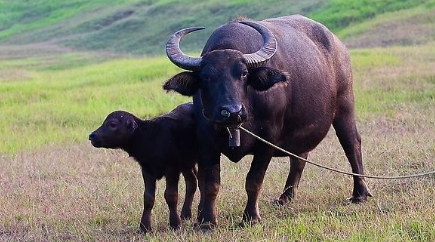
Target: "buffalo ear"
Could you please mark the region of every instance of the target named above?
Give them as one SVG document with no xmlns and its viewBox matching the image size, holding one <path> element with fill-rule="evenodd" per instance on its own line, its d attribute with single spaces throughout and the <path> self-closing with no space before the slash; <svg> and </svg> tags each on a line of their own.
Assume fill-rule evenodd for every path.
<svg viewBox="0 0 435 242">
<path fill-rule="evenodd" d="M 126 124 L 127 130 L 134 131 L 138 126 L 136 122 L 132 119 L 128 119 L 126 122 Z"/>
<path fill-rule="evenodd" d="M 288 80 L 289 78 L 288 74 L 287 74 L 275 69 L 267 67 L 261 67 L 252 71 L 249 76 L 248 83 L 251 86 L 256 90 L 260 91 L 264 91 L 268 89 L 278 82 L 284 82 Z"/>
<path fill-rule="evenodd" d="M 165 82 L 163 86 L 163 89 L 167 91 L 173 90 L 185 96 L 191 96 L 195 94 L 199 87 L 198 82 L 199 84 L 198 79 L 194 73 L 192 72 L 183 72 L 176 75 Z"/>
</svg>

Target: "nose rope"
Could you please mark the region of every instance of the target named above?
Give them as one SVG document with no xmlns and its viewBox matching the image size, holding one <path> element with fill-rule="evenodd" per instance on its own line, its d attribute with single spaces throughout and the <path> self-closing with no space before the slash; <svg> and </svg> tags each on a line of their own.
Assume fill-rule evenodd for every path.
<svg viewBox="0 0 435 242">
<path fill-rule="evenodd" d="M 377 179 L 391 180 L 394 179 L 403 179 L 419 177 L 435 174 L 435 170 L 421 173 L 407 175 L 399 176 L 384 176 L 368 175 L 364 175 L 356 173 L 348 172 L 321 165 L 294 154 L 278 146 L 277 146 L 262 138 L 253 133 L 241 126 L 237 127 L 248 134 L 249 134 L 259 140 L 269 145 L 274 148 L 279 150 L 289 155 L 299 159 L 306 162 L 307 163 L 327 170 L 346 175 L 366 178 Z"/>
<path fill-rule="evenodd" d="M 232 139 L 233 137 L 229 128 L 230 127 L 226 127 L 226 129 L 229 135 L 229 138 Z"/>
</svg>

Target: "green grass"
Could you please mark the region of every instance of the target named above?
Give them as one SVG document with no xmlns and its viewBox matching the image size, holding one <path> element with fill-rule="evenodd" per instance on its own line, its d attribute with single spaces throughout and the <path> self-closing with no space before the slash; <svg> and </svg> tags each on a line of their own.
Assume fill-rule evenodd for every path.
<svg viewBox="0 0 435 242">
<path fill-rule="evenodd" d="M 353 24 L 344 28 L 339 29 L 336 33 L 338 36 L 344 39 L 367 32 L 368 30 L 373 29 L 382 24 L 388 22 L 399 22 L 403 20 L 407 20 L 426 14 L 430 14 L 434 16 L 430 13 L 433 12 L 435 5 L 433 1 L 432 4 L 428 4 L 418 5 L 414 7 L 401 10 L 397 10 L 397 11 L 380 14 L 367 20 L 357 24 Z M 428 21 L 432 21 L 428 17 Z"/>
<path fill-rule="evenodd" d="M 5 138 L 0 148 L 0 152 L 14 153 L 24 148 L 31 148 L 40 147 L 47 144 L 70 141 L 83 141 L 92 128 L 97 126 L 109 112 L 118 109 L 122 109 L 134 111 L 142 117 L 150 117 L 168 110 L 184 99 L 174 95 L 166 95 L 160 87 L 165 78 L 176 72 L 176 68 L 169 64 L 168 59 L 163 58 L 137 59 L 123 59 L 110 61 L 78 68 L 74 67 L 64 70 L 55 70 L 59 67 L 51 68 L 35 69 L 34 64 L 39 60 L 32 59 L 17 61 L 2 61 L 0 70 L 0 95 L 1 121 L 3 125 L 0 129 L 0 135 Z M 18 68 L 15 73 L 26 73 L 18 77 L 11 76 L 11 68 Z M 67 55 L 61 58 L 74 59 L 77 55 Z M 2 72 L 6 72 L 10 75 L 1 75 Z"/>
<path fill-rule="evenodd" d="M 393 116 L 398 112 L 392 106 L 402 103 L 406 103 L 414 105 L 418 105 L 430 109 L 434 102 L 435 97 L 433 65 L 433 59 L 432 54 L 429 50 L 434 50 L 434 44 L 419 47 L 411 48 L 398 47 L 383 49 L 352 50 L 351 55 L 355 81 L 354 84 L 356 100 L 356 108 L 361 118 L 365 118 L 374 115 L 388 115 Z M 410 52 L 414 52 L 411 56 Z"/>
<path fill-rule="evenodd" d="M 346 45 L 351 48 L 372 47 L 381 47 L 397 45 L 420 45 L 435 40 L 435 4 L 426 4 L 412 8 L 381 14 L 360 23 L 351 25 L 343 29 L 336 31 L 336 33 L 341 39 L 345 39 Z"/>
<path fill-rule="evenodd" d="M 318 0 L 297 1 L 277 0 L 262 1 L 258 0 L 219 1 L 177 0 L 150 0 L 146 1 L 132 0 L 89 1 L 85 0 L 63 1 L 59 0 L 51 1 L 45 0 L 31 1 L 17 0 L 12 2 L 3 0 L 0 3 L 0 45 L 29 45 L 36 44 L 41 46 L 50 45 L 88 51 L 104 51 L 112 53 L 125 53 L 139 55 L 163 55 L 165 42 L 170 34 L 182 28 L 192 26 L 203 26 L 207 28 L 186 38 L 182 47 L 185 51 L 199 51 L 203 46 L 207 38 L 215 28 L 239 16 L 245 16 L 255 19 L 260 19 L 293 14 L 306 15 L 322 23 L 339 35 L 342 39 L 360 35 L 375 27 L 387 22 L 392 23 L 399 21 L 409 28 L 396 34 L 395 28 L 386 27 L 376 34 L 377 41 L 386 39 L 393 44 L 409 45 L 413 43 L 406 34 L 415 29 L 424 29 L 414 34 L 419 44 L 425 43 L 434 38 L 433 27 L 427 25 L 427 21 L 423 19 L 418 20 L 419 14 L 427 14 L 429 19 L 435 6 L 435 0 L 373 0 L 355 1 L 333 0 L 324 1 Z M 411 26 L 402 23 L 407 18 L 417 19 Z M 357 46 L 361 43 L 353 43 L 351 38 L 351 46 Z M 393 31 L 392 35 L 383 35 Z M 401 38 L 394 38 L 397 34 Z"/>
<path fill-rule="evenodd" d="M 88 55 L 67 53 L 55 59 L 38 57 L 23 59 L 0 61 L 0 106 L 1 110 L 0 137 L 7 137 L 0 148 L 0 152 L 15 153 L 22 149 L 39 147 L 52 143 L 83 140 L 91 129 L 101 122 L 107 113 L 116 109 L 123 109 L 132 111 L 143 117 L 150 117 L 169 110 L 182 100 L 189 100 L 174 94 L 166 95 L 160 86 L 165 79 L 176 73 L 177 69 L 165 57 L 135 59 L 131 58 L 105 61 Z M 355 50 L 351 52 L 355 78 L 356 108 L 360 118 L 365 119 L 371 116 L 386 113 L 393 116 L 395 112 L 391 105 L 404 102 L 429 107 L 434 103 L 434 77 L 431 64 L 431 54 L 424 54 L 426 49 L 433 48 L 433 44 L 415 49 L 419 55 L 417 59 L 409 57 L 406 49 L 396 48 L 368 50 Z M 22 136 L 29 137 L 23 140 Z"/>
<path fill-rule="evenodd" d="M 357 23 L 363 22 L 365 20 L 371 19 L 378 15 L 390 12 L 395 12 L 403 9 L 407 9 L 423 5 L 427 7 L 433 7 L 435 1 L 431 0 L 404 0 L 400 1 L 394 0 L 363 0 L 357 1 L 335 0 L 328 1 L 322 6 L 309 13 L 308 16 L 324 24 L 333 31 L 336 31 Z"/>
<path fill-rule="evenodd" d="M 0 0 L 0 29 L 4 29 L 0 33 L 0 39 L 15 34 L 22 32 L 29 31 L 48 26 L 71 17 L 83 11 L 87 11 L 92 10 L 110 5 L 117 5 L 129 2 L 137 2 L 140 0 L 95 0 L 91 1 L 87 0 L 59 1 L 46 0 L 24 1 L 16 1 Z"/>
</svg>

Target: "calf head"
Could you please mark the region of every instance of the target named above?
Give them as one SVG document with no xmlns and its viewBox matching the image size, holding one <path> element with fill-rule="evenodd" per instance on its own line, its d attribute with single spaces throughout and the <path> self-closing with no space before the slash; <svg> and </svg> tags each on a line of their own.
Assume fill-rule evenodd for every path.
<svg viewBox="0 0 435 242">
<path fill-rule="evenodd" d="M 280 71 L 275 69 L 263 66 L 274 54 L 276 50 L 276 41 L 274 36 L 266 27 L 254 22 L 241 22 L 250 26 L 257 30 L 263 38 L 263 47 L 257 52 L 250 54 L 244 54 L 238 50 L 230 49 L 215 50 L 205 53 L 202 57 L 196 58 L 187 56 L 179 49 L 179 43 L 182 37 L 191 32 L 201 29 L 202 28 L 190 28 L 181 30 L 174 34 L 168 41 L 166 49 L 168 57 L 173 63 L 182 68 L 190 71 L 180 73 L 169 79 L 162 87 L 166 90 L 173 90 L 183 95 L 192 96 L 199 90 L 203 107 L 203 115 L 209 121 L 227 126 L 236 126 L 246 121 L 248 114 L 249 97 L 247 91 L 249 86 L 258 91 L 265 91 L 271 87 L 276 83 L 286 81 L 286 75 Z"/>
<path fill-rule="evenodd" d="M 89 135 L 89 139 L 94 147 L 101 148 L 122 148 L 128 145 L 135 130 L 138 126 L 134 116 L 128 112 L 122 111 L 116 111 L 109 114 L 100 127 L 94 131 Z"/>
</svg>

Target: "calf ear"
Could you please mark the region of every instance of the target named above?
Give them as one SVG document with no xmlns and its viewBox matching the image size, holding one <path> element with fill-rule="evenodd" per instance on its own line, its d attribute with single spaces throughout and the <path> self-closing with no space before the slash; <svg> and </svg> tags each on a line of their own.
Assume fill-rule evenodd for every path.
<svg viewBox="0 0 435 242">
<path fill-rule="evenodd" d="M 126 126 L 129 131 L 134 131 L 138 126 L 136 122 L 132 119 L 128 119 L 126 122 Z"/>
<path fill-rule="evenodd" d="M 195 94 L 198 89 L 199 85 L 198 84 L 198 80 L 196 76 L 193 72 L 182 72 L 167 80 L 163 86 L 163 89 L 167 91 L 173 90 L 183 95 L 187 96 L 191 96 Z"/>
<path fill-rule="evenodd" d="M 260 91 L 264 91 L 268 89 L 278 82 L 284 82 L 288 80 L 289 79 L 288 74 L 285 73 L 275 69 L 267 67 L 261 67 L 252 71 L 249 76 L 248 83 L 251 86 L 256 90 Z"/>
</svg>

